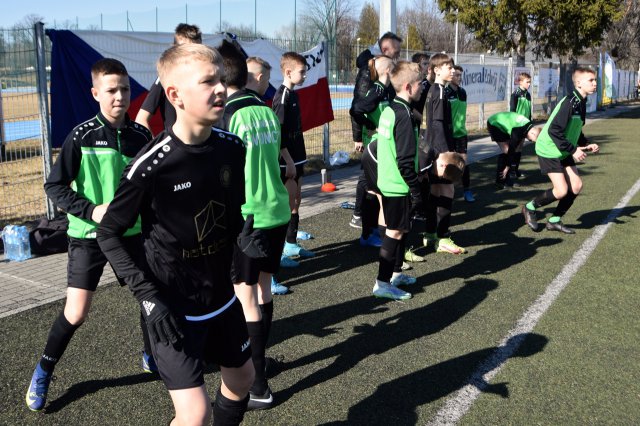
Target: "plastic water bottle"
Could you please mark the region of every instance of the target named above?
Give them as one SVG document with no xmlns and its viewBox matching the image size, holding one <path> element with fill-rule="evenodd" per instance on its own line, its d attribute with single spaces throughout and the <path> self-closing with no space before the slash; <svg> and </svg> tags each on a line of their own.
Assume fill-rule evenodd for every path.
<svg viewBox="0 0 640 426">
<path fill-rule="evenodd" d="M 12 261 L 22 261 L 31 258 L 31 252 L 29 238 L 29 234 L 25 226 L 7 225 L 2 232 L 2 236 L 4 247 L 5 259 Z"/>
</svg>

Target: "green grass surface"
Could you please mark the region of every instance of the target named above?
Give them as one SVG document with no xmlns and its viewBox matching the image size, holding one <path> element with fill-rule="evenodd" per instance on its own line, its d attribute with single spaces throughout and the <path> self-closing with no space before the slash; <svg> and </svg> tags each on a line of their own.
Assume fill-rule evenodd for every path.
<svg viewBox="0 0 640 426">
<path fill-rule="evenodd" d="M 578 232 L 569 236 L 546 232 L 534 233 L 524 226 L 519 207 L 549 185 L 539 173 L 531 147 L 526 148 L 522 168 L 527 174 L 523 187 L 509 191 L 494 191 L 491 184 L 495 158 L 472 166 L 472 181 L 479 200 L 473 204 L 456 201 L 453 221 L 454 241 L 470 250 L 466 256 L 454 256 L 423 249 L 427 262 L 413 265 L 418 284 L 410 289 L 415 297 L 402 303 L 382 300 L 370 296 L 377 269 L 377 250 L 358 246 L 358 232 L 347 225 L 351 211 L 338 208 L 303 221 L 300 227 L 317 237 L 303 245 L 317 252 L 317 258 L 304 260 L 298 270 L 283 270 L 278 278 L 293 289 L 291 295 L 275 297 L 275 317 L 268 356 L 284 356 L 283 372 L 269 380 L 278 405 L 269 411 L 246 413 L 245 424 L 265 425 L 360 424 L 426 424 L 491 352 L 639 177 L 638 111 L 623 118 L 603 120 L 587 127 L 584 132 L 602 147 L 602 154 L 590 156 L 580 168 L 586 186 L 564 221 Z M 462 424 L 640 424 L 640 330 L 637 314 L 639 303 L 637 284 L 638 213 L 640 200 L 637 195 L 616 221 L 593 254 L 523 344 L 462 420 Z M 0 424 L 85 425 L 160 425 L 172 418 L 172 404 L 160 380 L 142 373 L 139 366 L 141 341 L 135 303 L 128 290 L 111 285 L 98 291 L 88 321 L 78 330 L 57 370 L 45 412 L 32 414 L 25 406 L 24 395 L 35 362 L 43 347 L 50 325 L 64 304 L 57 302 L 0 320 Z M 218 373 L 207 374 L 207 384 L 212 395 L 219 383 Z"/>
</svg>

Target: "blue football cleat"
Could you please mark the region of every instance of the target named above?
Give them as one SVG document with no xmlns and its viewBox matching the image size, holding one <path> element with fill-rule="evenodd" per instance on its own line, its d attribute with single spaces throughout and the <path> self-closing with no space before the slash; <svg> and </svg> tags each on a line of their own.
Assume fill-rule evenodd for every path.
<svg viewBox="0 0 640 426">
<path fill-rule="evenodd" d="M 43 370 L 38 362 L 34 371 L 26 396 L 26 403 L 29 409 L 33 411 L 39 411 L 44 408 L 46 401 L 49 387 L 52 377 L 52 373 L 48 373 Z"/>
<path fill-rule="evenodd" d="M 271 293 L 277 295 L 283 295 L 288 293 L 289 291 L 288 287 L 285 286 L 281 284 L 276 281 L 275 277 L 272 276 L 271 283 Z"/>
<path fill-rule="evenodd" d="M 301 245 L 285 242 L 283 254 L 288 257 L 294 257 L 298 256 L 302 258 L 307 258 L 314 257 L 315 253 L 311 251 L 305 249 L 300 246 Z"/>
<path fill-rule="evenodd" d="M 152 355 L 147 354 L 145 350 L 142 353 L 142 369 L 147 373 L 156 373 L 158 372 L 158 368 L 156 363 Z"/>
</svg>

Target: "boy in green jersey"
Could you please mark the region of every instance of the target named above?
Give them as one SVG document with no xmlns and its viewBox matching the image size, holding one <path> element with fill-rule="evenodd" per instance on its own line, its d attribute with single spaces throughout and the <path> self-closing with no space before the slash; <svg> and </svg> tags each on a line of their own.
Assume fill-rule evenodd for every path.
<svg viewBox="0 0 640 426">
<path fill-rule="evenodd" d="M 398 288 L 398 286 L 415 284 L 416 278 L 401 273 L 406 236 L 410 229 L 412 213 L 419 208 L 422 203 L 421 189 L 418 177 L 418 126 L 412 114 L 411 102 L 419 99 L 422 90 L 421 75 L 417 64 L 401 61 L 394 67 L 390 75 L 392 84 L 396 92 L 396 96 L 380 117 L 378 129 L 378 142 L 377 150 L 378 168 L 377 185 L 382 195 L 382 205 L 387 228 L 383 237 L 380 253 L 378 274 L 373 290 L 374 296 L 399 300 L 411 299 L 411 294 Z"/>
<path fill-rule="evenodd" d="M 467 100 L 467 95 L 465 89 L 460 86 L 462 78 L 463 68 L 458 65 L 454 65 L 454 72 L 453 77 L 450 83 L 447 87 L 447 98 L 451 105 L 452 120 L 453 128 L 453 140 L 456 152 L 460 154 L 465 162 L 465 166 L 462 178 L 462 182 L 464 193 L 464 199 L 468 202 L 474 202 L 475 199 L 470 189 L 470 171 L 467 162 L 467 158 L 468 136 L 466 126 Z"/>
<path fill-rule="evenodd" d="M 511 95 L 510 102 L 510 111 L 517 113 L 531 120 L 532 116 L 532 102 L 530 92 L 528 91 L 531 85 L 531 78 L 530 74 L 524 72 L 519 74 L 518 79 L 518 86 Z M 513 154 L 511 166 L 511 173 L 514 179 L 522 176 L 519 170 L 521 155 L 524 143 L 524 137 L 520 141 Z"/>
<path fill-rule="evenodd" d="M 243 247 L 235 247 L 232 275 L 235 292 L 242 304 L 251 343 L 253 361 L 256 373 L 254 382 L 250 391 L 249 410 L 270 408 L 273 403 L 273 397 L 265 376 L 265 352 L 273 315 L 273 304 L 271 288 L 273 274 L 278 271 L 288 225 L 291 216 L 288 193 L 280 177 L 279 158 L 282 152 L 280 124 L 277 116 L 260 98 L 269 86 L 271 64 L 254 56 L 245 60 L 241 52 L 230 43 L 224 42 L 219 49 L 224 61 L 228 97 L 223 118 L 223 128 L 239 136 L 247 148 L 245 167 L 245 203 L 242 207 L 242 213 L 247 223 L 244 228 L 251 233 L 251 238 L 266 241 L 263 256 L 257 258 Z"/>
<path fill-rule="evenodd" d="M 498 144 L 501 152 L 497 158 L 496 180 L 495 184 L 498 189 L 502 189 L 506 186 L 512 186 L 513 184 L 509 173 L 513 163 L 516 150 L 518 146 L 525 136 L 534 142 L 536 141 L 540 130 L 534 126 L 532 122 L 524 116 L 514 112 L 502 112 L 491 115 L 487 121 L 487 127 L 492 140 Z"/>
<path fill-rule="evenodd" d="M 40 411 L 45 405 L 48 389 L 55 366 L 64 353 L 75 332 L 84 322 L 88 314 L 95 291 L 107 261 L 96 240 L 96 232 L 109 204 L 112 200 L 124 168 L 152 138 L 151 134 L 146 128 L 131 121 L 127 113 L 130 102 L 130 81 L 124 65 L 115 59 L 106 58 L 96 62 L 91 69 L 92 86 L 91 93 L 101 109 L 96 116 L 76 126 L 68 136 L 44 186 L 47 194 L 69 217 L 68 281 L 67 296 L 64 309 L 53 323 L 41 358 L 36 366 L 26 397 L 27 406 L 34 411 Z M 139 217 L 134 226 L 127 230 L 123 243 L 134 253 L 141 253 L 140 222 Z M 141 317 L 141 326 L 145 343 L 143 355 L 143 369 L 148 372 L 158 371 L 150 350 L 147 328 Z"/>
<path fill-rule="evenodd" d="M 600 150 L 597 144 L 589 143 L 582 131 L 586 115 L 586 97 L 596 91 L 597 83 L 595 72 L 587 67 L 577 67 L 572 74 L 574 89 L 573 93 L 561 99 L 539 136 L 535 147 L 542 173 L 547 174 L 552 184 L 552 189 L 546 190 L 521 208 L 525 222 L 532 230 L 537 231 L 538 227 L 536 215 L 536 209 L 560 200 L 553 214 L 546 223 L 546 229 L 569 234 L 576 232 L 562 223 L 562 216 L 567 212 L 582 189 L 582 182 L 575 163 L 585 160 L 588 152 L 596 153 Z"/>
</svg>

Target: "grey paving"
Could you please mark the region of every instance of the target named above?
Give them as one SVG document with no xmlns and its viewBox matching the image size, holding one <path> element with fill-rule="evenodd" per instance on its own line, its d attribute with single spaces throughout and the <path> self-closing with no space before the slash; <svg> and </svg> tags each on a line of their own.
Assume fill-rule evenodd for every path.
<svg viewBox="0 0 640 426">
<path fill-rule="evenodd" d="M 11 262 L 4 260 L 4 255 L 0 261 L 0 318 L 4 317 L 64 298 L 66 294 L 66 275 L 67 253 L 42 257 L 37 257 L 21 262 Z M 354 202 L 355 189 L 360 169 L 359 165 L 339 168 L 331 172 L 331 180 L 338 189 L 331 193 L 320 192 L 321 180 L 320 173 L 303 177 L 302 204 L 299 216 L 304 219 L 339 206 L 344 201 Z M 497 145 L 486 137 L 473 140 L 469 145 L 468 160 L 472 163 L 497 155 L 498 151 Z M 620 106 L 590 115 L 587 124 L 600 119 L 616 115 L 639 106 L 631 105 L 629 106 Z M 106 266 L 100 285 L 115 282 L 115 277 L 110 267 Z"/>
</svg>

